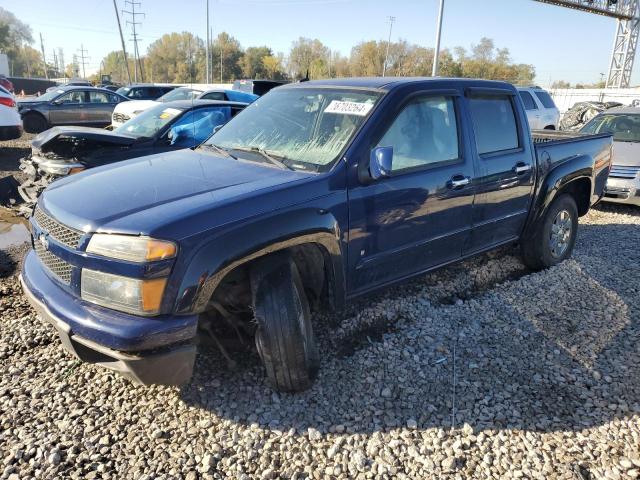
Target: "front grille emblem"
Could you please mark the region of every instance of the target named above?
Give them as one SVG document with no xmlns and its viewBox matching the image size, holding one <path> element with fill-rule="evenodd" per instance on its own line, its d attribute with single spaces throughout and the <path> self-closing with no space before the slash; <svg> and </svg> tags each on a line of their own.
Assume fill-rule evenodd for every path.
<svg viewBox="0 0 640 480">
<path fill-rule="evenodd" d="M 49 249 L 49 241 L 46 234 L 41 234 L 38 239 L 44 250 L 48 251 Z"/>
</svg>

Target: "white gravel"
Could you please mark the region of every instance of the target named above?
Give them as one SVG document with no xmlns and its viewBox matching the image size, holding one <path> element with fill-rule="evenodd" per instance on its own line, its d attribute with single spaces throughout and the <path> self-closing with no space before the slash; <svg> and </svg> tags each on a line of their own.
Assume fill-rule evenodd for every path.
<svg viewBox="0 0 640 480">
<path fill-rule="evenodd" d="M 515 250 L 505 249 L 424 277 L 359 303 L 337 318 L 315 317 L 323 358 L 320 378 L 311 390 L 297 395 L 276 394 L 266 386 L 256 354 L 241 354 L 238 368 L 232 372 L 213 349 L 200 355 L 194 380 L 184 388 L 138 387 L 108 371 L 77 362 L 62 350 L 52 328 L 41 324 L 22 296 L 14 274 L 0 281 L 0 479 L 55 478 L 101 479 L 295 478 L 453 478 L 625 479 L 640 477 L 640 209 L 602 207 L 583 218 L 573 259 L 547 271 L 531 274 L 521 264 Z"/>
</svg>

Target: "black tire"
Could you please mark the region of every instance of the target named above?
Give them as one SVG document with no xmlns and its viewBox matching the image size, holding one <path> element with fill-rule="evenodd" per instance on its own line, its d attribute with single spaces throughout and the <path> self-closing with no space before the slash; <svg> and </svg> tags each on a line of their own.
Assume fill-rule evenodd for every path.
<svg viewBox="0 0 640 480">
<path fill-rule="evenodd" d="M 576 203 L 572 196 L 565 194 L 554 200 L 548 209 L 540 225 L 532 236 L 522 242 L 522 254 L 525 265 L 533 270 L 540 270 L 558 264 L 571 256 L 576 241 L 578 225 L 578 213 Z M 564 248 L 553 248 L 552 245 L 559 245 L 552 241 L 552 234 L 554 230 L 561 232 L 560 237 L 564 237 L 564 241 L 560 244 Z M 566 228 L 557 228 L 560 224 L 565 224 Z M 566 212 L 569 218 L 562 218 Z M 570 231 L 566 231 L 570 224 Z"/>
<path fill-rule="evenodd" d="M 268 379 L 275 389 L 285 392 L 301 391 L 310 387 L 317 376 L 319 365 L 319 355 L 311 324 L 309 306 L 297 268 L 289 254 L 274 254 L 256 263 L 251 272 L 251 280 L 253 307 L 257 328 L 255 336 L 256 347 L 266 370 Z"/>
<path fill-rule="evenodd" d="M 35 113 L 29 113 L 24 116 L 23 121 L 23 127 L 26 132 L 31 133 L 40 133 L 48 129 L 48 124 L 46 120 L 42 115 Z"/>
</svg>

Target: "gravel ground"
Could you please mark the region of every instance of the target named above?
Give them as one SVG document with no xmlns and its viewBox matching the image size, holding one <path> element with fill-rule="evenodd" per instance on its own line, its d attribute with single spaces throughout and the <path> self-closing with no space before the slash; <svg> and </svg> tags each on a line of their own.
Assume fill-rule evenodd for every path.
<svg viewBox="0 0 640 480">
<path fill-rule="evenodd" d="M 297 395 L 274 394 L 265 383 L 256 354 L 241 352 L 236 370 L 230 370 L 216 350 L 206 349 L 199 356 L 193 381 L 183 388 L 139 387 L 106 370 L 79 363 L 63 351 L 53 329 L 39 321 L 21 293 L 15 271 L 25 248 L 14 248 L 0 254 L 0 479 L 54 478 L 103 479 L 294 478 L 455 478 L 625 479 L 640 477 L 640 253 L 640 208 L 601 207 L 583 218 L 573 259 L 547 271 L 532 274 L 522 266 L 514 249 L 504 249 L 427 276 L 363 301 L 336 317 L 317 315 L 314 319 L 324 357 L 320 377 L 311 390 Z"/>
</svg>

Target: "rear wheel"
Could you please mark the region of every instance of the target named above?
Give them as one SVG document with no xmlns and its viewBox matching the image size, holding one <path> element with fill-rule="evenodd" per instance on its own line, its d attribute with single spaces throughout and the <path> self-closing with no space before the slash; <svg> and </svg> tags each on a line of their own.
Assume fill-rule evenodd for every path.
<svg viewBox="0 0 640 480">
<path fill-rule="evenodd" d="M 256 347 L 263 363 L 270 382 L 277 390 L 289 392 L 305 390 L 311 386 L 317 374 L 319 365 L 319 355 L 312 328 L 308 303 L 298 270 L 290 255 L 284 253 L 272 255 L 260 261 L 252 268 L 251 279 L 253 306 L 257 328 L 255 336 Z"/>
<path fill-rule="evenodd" d="M 47 129 L 48 125 L 46 119 L 42 116 L 36 113 L 31 113 L 26 115 L 23 119 L 23 127 L 26 132 L 31 133 L 39 133 Z"/>
<path fill-rule="evenodd" d="M 550 205 L 540 226 L 534 235 L 522 242 L 522 251 L 524 263 L 531 269 L 538 270 L 555 265 L 570 257 L 575 244 L 578 225 L 578 213 L 575 201 L 570 195 L 566 194 L 559 197 Z"/>
</svg>

